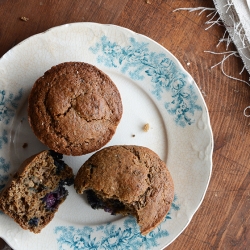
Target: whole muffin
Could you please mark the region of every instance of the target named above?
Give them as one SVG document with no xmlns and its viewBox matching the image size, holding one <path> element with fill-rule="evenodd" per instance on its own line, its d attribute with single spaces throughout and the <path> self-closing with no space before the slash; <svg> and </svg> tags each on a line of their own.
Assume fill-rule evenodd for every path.
<svg viewBox="0 0 250 250">
<path fill-rule="evenodd" d="M 72 169 L 67 165 L 66 165 L 62 159 L 63 156 L 51 150 L 47 150 L 32 156 L 23 162 L 21 166 L 7 185 L 0 193 L 0 208 L 4 213 L 8 215 L 24 229 L 29 230 L 34 233 L 38 233 L 52 220 L 60 205 L 66 199 L 68 192 L 64 186 L 67 185 L 72 185 L 74 181 L 74 177 Z"/>
<path fill-rule="evenodd" d="M 86 192 L 88 201 L 93 209 L 101 208 L 112 214 L 121 214 L 126 215 L 130 214 L 136 217 L 138 223 L 142 234 L 147 234 L 163 221 L 169 210 L 174 197 L 174 188 L 173 181 L 165 163 L 159 157 L 156 153 L 146 147 L 138 146 L 111 146 L 103 149 L 97 152 L 88 159 L 79 170 L 76 176 L 74 185 L 76 192 L 81 194 Z"/>
<path fill-rule="evenodd" d="M 61 64 L 54 66 L 35 82 L 30 94 L 28 104 L 28 113 L 30 126 L 39 140 L 53 150 L 66 155 L 81 155 L 89 153 L 99 149 L 111 140 L 121 119 L 123 111 L 121 97 L 117 87 L 107 75 L 93 65 L 81 62 L 66 62 Z"/>
</svg>

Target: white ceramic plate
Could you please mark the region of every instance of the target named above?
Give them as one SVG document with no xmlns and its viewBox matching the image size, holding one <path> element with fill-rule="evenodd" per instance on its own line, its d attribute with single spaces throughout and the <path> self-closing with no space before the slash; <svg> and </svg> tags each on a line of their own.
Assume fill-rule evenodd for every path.
<svg viewBox="0 0 250 250">
<path fill-rule="evenodd" d="M 85 197 L 78 195 L 71 186 L 67 200 L 61 205 L 52 222 L 37 235 L 22 229 L 14 221 L 4 214 L 0 213 L 0 236 L 7 241 L 10 246 L 17 250 L 40 249 L 162 249 L 171 243 L 186 227 L 203 200 L 210 178 L 212 167 L 212 157 L 213 141 L 208 112 L 203 98 L 195 82 L 171 53 L 155 42 L 148 38 L 121 27 L 91 23 L 75 23 L 56 27 L 45 32 L 31 37 L 16 46 L 4 55 L 0 61 L 0 170 L 0 189 L 4 186 L 12 173 L 14 173 L 24 159 L 45 148 L 32 133 L 27 120 L 27 98 L 34 82 L 39 77 L 52 66 L 65 61 L 84 61 L 95 65 L 109 75 L 117 85 L 122 97 L 124 112 L 116 133 L 108 145 L 129 144 L 134 144 L 148 147 L 155 151 L 167 164 L 171 172 L 175 186 L 175 198 L 170 211 L 165 220 L 153 231 L 143 238 L 134 218 L 130 217 L 113 216 L 100 210 L 92 210 L 86 202 Z M 75 173 L 90 155 L 78 157 L 64 157 L 65 161 L 73 168 Z M 148 122 L 150 126 L 149 132 L 144 132 L 142 128 Z"/>
</svg>

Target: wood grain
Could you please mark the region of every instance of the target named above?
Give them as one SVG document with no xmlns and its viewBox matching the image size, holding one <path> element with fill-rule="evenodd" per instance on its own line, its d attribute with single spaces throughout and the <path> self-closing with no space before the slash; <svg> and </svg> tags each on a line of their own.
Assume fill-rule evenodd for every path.
<svg viewBox="0 0 250 250">
<path fill-rule="evenodd" d="M 226 49 L 225 43 L 216 47 L 225 30 L 223 26 L 215 25 L 206 31 L 209 10 L 199 15 L 199 12 L 173 11 L 179 8 L 186 7 L 213 7 L 213 0 L 150 0 L 148 4 L 143 0 L 80 0 L 76 1 L 66 0 L 62 1 L 48 0 L 35 1 L 31 0 L 0 0 L 0 57 L 15 45 L 32 35 L 39 33 L 58 25 L 74 22 L 89 22 L 110 23 L 126 27 L 134 31 L 148 36 L 156 41 L 173 53 L 193 77 L 202 92 L 209 110 L 214 137 L 213 173 L 207 193 L 201 206 L 184 232 L 166 249 L 170 250 L 183 249 L 205 250 L 226 249 L 250 249 L 250 153 L 250 119 L 243 115 L 244 108 L 250 105 L 250 88 L 245 83 L 233 80 L 223 75 L 219 66 L 211 69 L 211 67 L 221 61 L 223 56 L 203 52 L 207 51 L 222 52 Z M 239 57 L 231 57 L 224 65 L 225 70 L 228 75 L 239 78 L 245 81 L 249 81 L 249 76 L 246 71 L 239 75 L 243 65 Z M 23 16 L 30 18 L 27 22 L 19 20 Z M 0 249 L 4 248 L 4 243 L 0 241 Z M 235 50 L 232 44 L 228 49 Z"/>
</svg>

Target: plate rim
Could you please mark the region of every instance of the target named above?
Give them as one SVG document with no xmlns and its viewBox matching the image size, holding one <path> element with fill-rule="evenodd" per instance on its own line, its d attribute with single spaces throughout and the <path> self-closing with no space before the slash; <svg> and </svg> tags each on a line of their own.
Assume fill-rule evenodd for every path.
<svg viewBox="0 0 250 250">
<path fill-rule="evenodd" d="M 204 111 L 206 114 L 207 119 L 207 123 L 210 139 L 210 144 L 209 163 L 209 174 L 206 185 L 205 189 L 199 203 L 196 208 L 191 215 L 188 216 L 188 221 L 181 231 L 168 243 L 165 247 L 169 245 L 180 236 L 180 235 L 187 227 L 190 223 L 194 215 L 199 208 L 205 197 L 211 178 L 213 166 L 213 157 L 214 141 L 211 123 L 207 105 L 203 96 L 196 82 L 187 70 L 183 66 L 174 54 L 165 47 L 160 44 L 151 38 L 143 34 L 138 33 L 128 28 L 113 24 L 104 24 L 93 22 L 74 22 L 72 23 L 68 23 L 52 27 L 42 32 L 33 35 L 28 37 L 17 44 L 5 53 L 4 53 L 0 59 L 0 63 L 14 50 L 19 46 L 26 42 L 26 41 L 35 37 L 40 36 L 54 30 L 55 29 L 59 29 L 76 25 L 87 25 L 98 26 L 107 27 L 111 26 L 120 29 L 124 30 L 127 32 L 131 33 L 132 36 L 140 36 L 144 39 L 148 40 L 168 53 L 174 60 L 174 62 L 180 69 L 183 72 L 193 81 L 196 87 L 196 90 L 199 95 L 204 106 Z M 12 244 L 5 238 L 7 237 L 0 236 L 2 238 L 10 245 Z"/>
</svg>

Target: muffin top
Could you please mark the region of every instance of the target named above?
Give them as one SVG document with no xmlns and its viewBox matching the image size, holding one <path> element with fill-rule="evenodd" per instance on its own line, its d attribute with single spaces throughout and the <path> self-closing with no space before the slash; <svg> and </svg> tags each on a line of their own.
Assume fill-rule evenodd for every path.
<svg viewBox="0 0 250 250">
<path fill-rule="evenodd" d="M 156 153 L 146 147 L 130 145 L 116 146 L 107 147 L 97 152 L 88 159 L 79 170 L 75 179 L 75 188 L 78 193 L 82 193 L 86 190 L 93 190 L 97 195 L 102 197 L 104 200 L 111 199 L 117 200 L 125 205 L 137 219 L 138 224 L 140 225 L 142 234 L 146 234 L 156 227 L 165 217 L 169 210 L 174 197 L 174 185 L 169 171 L 166 165 L 159 157 Z"/>
<path fill-rule="evenodd" d="M 121 97 L 117 87 L 107 75 L 93 65 L 81 62 L 66 62 L 61 64 L 54 66 L 35 82 L 30 94 L 28 104 L 28 110 L 29 122 L 35 134 L 39 140 L 53 150 L 66 155 L 80 155 L 89 153 L 99 149 L 107 143 L 113 136 L 120 121 L 123 111 Z"/>
</svg>

